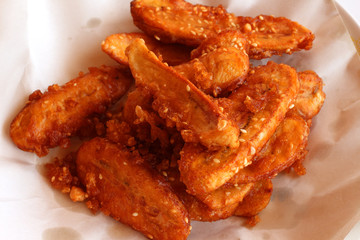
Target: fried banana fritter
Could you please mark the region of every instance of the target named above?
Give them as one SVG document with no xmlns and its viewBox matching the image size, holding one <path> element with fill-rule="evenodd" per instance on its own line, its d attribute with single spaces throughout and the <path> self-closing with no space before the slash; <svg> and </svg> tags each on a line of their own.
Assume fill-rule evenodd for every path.
<svg viewBox="0 0 360 240">
<path fill-rule="evenodd" d="M 324 102 L 326 96 L 323 90 L 323 82 L 321 78 L 313 71 L 306 71 L 298 73 L 300 84 L 300 90 L 295 102 L 293 110 L 295 111 L 306 120 L 311 119 L 318 114 Z"/>
<path fill-rule="evenodd" d="M 103 213 L 110 216 L 119 221 L 128 225 L 141 232 L 150 239 L 168 240 L 177 239 L 186 239 L 190 232 L 189 215 L 183 204 L 173 192 L 169 184 L 154 170 L 148 167 L 140 157 L 135 153 L 131 153 L 126 149 L 107 140 L 102 138 L 95 138 L 90 141 L 83 144 L 80 148 L 78 152 L 76 161 L 79 178 L 85 187 L 89 198 L 88 207 L 98 206 Z"/>
<path fill-rule="evenodd" d="M 196 49 L 192 51 L 192 60 L 188 62 L 174 67 L 175 70 L 195 84 L 199 89 L 208 94 L 210 94 L 216 97 L 222 93 L 227 93 L 237 88 L 245 79 L 249 70 L 249 58 L 246 52 L 247 42 L 243 35 L 236 31 L 228 31 L 222 33 L 215 37 L 206 40 Z"/>
<path fill-rule="evenodd" d="M 162 63 L 152 52 L 147 49 L 143 40 L 139 39 L 135 39 L 127 49 L 130 68 L 135 79 L 137 86 L 147 88 L 153 95 L 155 100 L 152 105 L 157 111 L 161 117 L 175 123 L 178 130 L 180 130 L 185 142 L 200 142 L 208 147 L 227 146 L 233 148 L 239 146 L 238 139 L 239 129 L 230 121 L 226 117 L 218 106 L 206 95 L 198 89 L 187 79 L 183 77 L 171 68 Z"/>
<path fill-rule="evenodd" d="M 270 179 L 266 179 L 266 180 L 259 181 L 255 183 L 249 194 L 245 197 L 243 201 L 239 203 L 236 210 L 235 211 L 234 215 L 239 216 L 247 217 L 251 217 L 256 215 L 267 206 L 270 201 L 270 200 L 272 193 L 273 188 L 272 183 Z"/>
<path fill-rule="evenodd" d="M 124 65 L 128 66 L 128 59 L 125 53 L 126 48 L 130 45 L 131 41 L 136 38 L 140 38 L 144 40 L 147 47 L 157 55 L 163 61 L 170 65 L 177 65 L 186 62 L 190 60 L 190 53 L 193 48 L 178 44 L 166 44 L 162 43 L 151 37 L 143 33 L 137 33 L 126 33 L 114 34 L 107 37 L 102 43 L 102 50 L 106 53 L 112 58 L 116 61 Z"/>
<path fill-rule="evenodd" d="M 29 101 L 12 122 L 10 128 L 10 135 L 14 143 L 22 150 L 36 153 L 39 157 L 47 155 L 49 149 L 58 146 L 67 147 L 69 144 L 69 137 L 74 135 L 85 123 L 87 117 L 95 113 L 104 113 L 108 106 L 124 95 L 133 81 L 129 71 L 124 68 L 116 68 L 107 66 L 103 66 L 99 68 L 89 68 L 89 73 L 85 74 L 80 73 L 79 77 L 74 79 L 62 86 L 53 85 L 48 88 L 48 91 L 42 94 L 39 90 L 30 95 Z"/>
<path fill-rule="evenodd" d="M 251 164 L 252 159 L 255 155 L 265 144 L 275 131 L 277 127 L 284 117 L 290 106 L 297 96 L 299 85 L 298 79 L 296 71 L 292 67 L 282 64 L 277 64 L 269 61 L 267 65 L 256 68 L 253 74 L 249 75 L 245 83 L 233 92 L 226 101 L 227 105 L 223 105 L 225 113 L 229 113 L 229 117 L 239 124 L 241 134 L 239 140 L 239 147 L 231 149 L 224 147 L 218 150 L 207 149 L 195 144 L 188 143 L 184 146 L 179 163 L 179 167 L 181 175 L 181 179 L 187 187 L 189 192 L 195 195 L 202 195 L 215 190 L 232 178 L 241 169 Z"/>
<path fill-rule="evenodd" d="M 177 167 L 170 167 L 162 171 L 163 175 L 165 175 L 174 191 L 178 197 L 182 200 L 185 206 L 188 211 L 191 220 L 211 222 L 227 218 L 233 215 L 238 205 L 238 201 L 231 205 L 223 206 L 222 208 L 212 209 L 196 197 L 186 192 L 186 187 L 180 180 L 180 175 L 179 171 Z"/>
<path fill-rule="evenodd" d="M 134 0 L 131 4 L 131 12 L 133 19 L 135 25 L 149 35 L 161 40 L 162 42 L 179 43 L 191 46 L 198 46 L 206 38 L 215 36 L 221 32 L 227 30 L 238 30 L 246 36 L 250 45 L 249 54 L 250 58 L 258 59 L 270 57 L 272 55 L 280 55 L 286 53 L 291 53 L 303 49 L 311 49 L 314 36 L 312 32 L 299 24 L 283 17 L 276 17 L 261 15 L 255 18 L 247 17 L 237 17 L 233 14 L 228 13 L 221 5 L 216 7 L 206 6 L 198 4 L 194 5 L 183 0 Z"/>
<path fill-rule="evenodd" d="M 305 148 L 307 144 L 307 139 L 309 132 L 309 128 L 306 122 L 300 117 L 293 116 L 291 117 L 286 117 L 277 128 L 275 132 L 259 153 L 255 157 L 252 164 L 240 170 L 229 182 L 232 183 L 244 183 L 253 182 L 273 177 L 294 163 L 298 156 Z"/>
</svg>

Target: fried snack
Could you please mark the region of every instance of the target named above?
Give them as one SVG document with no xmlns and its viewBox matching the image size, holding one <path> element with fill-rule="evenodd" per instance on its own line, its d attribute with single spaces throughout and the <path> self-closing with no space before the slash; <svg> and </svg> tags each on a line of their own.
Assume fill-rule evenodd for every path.
<svg viewBox="0 0 360 240">
<path fill-rule="evenodd" d="M 66 147 L 69 145 L 69 137 L 73 136 L 82 126 L 90 115 L 96 113 L 104 113 L 108 106 L 121 97 L 128 89 L 132 82 L 132 77 L 127 69 L 103 66 L 99 68 L 89 68 L 89 73 L 86 74 L 80 73 L 78 77 L 74 79 L 62 86 L 53 85 L 48 88 L 48 91 L 42 94 L 39 90 L 30 95 L 29 101 L 12 122 L 10 126 L 10 135 L 14 143 L 22 150 L 36 153 L 39 157 L 47 155 L 49 149 L 57 146 Z"/>
<path fill-rule="evenodd" d="M 300 90 L 295 102 L 294 105 L 293 111 L 297 112 L 298 114 L 306 120 L 309 120 L 316 116 L 322 107 L 326 96 L 323 90 L 323 85 L 324 85 L 322 80 L 315 72 L 311 71 L 306 71 L 298 73 L 300 84 Z"/>
<path fill-rule="evenodd" d="M 309 50 L 312 46 L 314 36 L 312 32 L 299 24 L 283 17 L 276 17 L 261 15 L 255 18 L 247 17 L 237 17 L 233 14 L 228 13 L 221 5 L 217 7 L 206 6 L 198 4 L 194 5 L 183 0 L 135 0 L 131 2 L 131 12 L 133 19 L 135 25 L 149 35 L 161 40 L 166 43 L 180 43 L 191 46 L 198 46 L 206 38 L 215 36 L 221 32 L 227 30 L 237 30 L 246 35 L 250 46 L 249 54 L 250 58 L 258 59 L 270 57 L 272 55 L 281 55 L 285 53 L 291 53 L 302 49 Z"/>
<path fill-rule="evenodd" d="M 78 152 L 76 161 L 79 178 L 86 187 L 86 191 L 89 197 L 88 207 L 98 206 L 103 213 L 112 217 L 116 220 L 126 224 L 141 232 L 150 239 L 186 239 L 190 231 L 189 216 L 183 204 L 173 192 L 169 184 L 155 171 L 148 167 L 138 155 L 116 145 L 105 139 L 99 138 L 95 138 L 90 141 L 83 144 L 80 148 Z"/>
<path fill-rule="evenodd" d="M 215 97 L 222 93 L 227 93 L 238 87 L 245 79 L 249 70 L 249 58 L 246 52 L 247 46 L 247 42 L 243 35 L 236 31 L 228 31 L 222 33 L 215 37 L 206 40 L 196 49 L 192 53 L 192 61 L 174 67 L 175 70 L 195 84 L 202 91 Z"/>
<path fill-rule="evenodd" d="M 128 66 L 128 59 L 125 53 L 126 48 L 130 45 L 131 41 L 136 38 L 140 38 L 144 40 L 148 48 L 152 51 L 161 59 L 165 62 L 170 65 L 177 65 L 186 62 L 190 60 L 190 53 L 193 48 L 178 44 L 165 44 L 158 41 L 143 33 L 134 33 L 126 33 L 114 34 L 107 37 L 102 43 L 102 50 L 109 55 L 113 59 L 121 64 Z"/>
<path fill-rule="evenodd" d="M 196 196 L 197 198 L 208 206 L 212 209 L 223 209 L 226 207 L 231 206 L 242 201 L 252 188 L 253 187 L 253 183 L 236 184 L 230 183 L 226 183 L 219 188 L 205 195 L 202 195 Z"/>
<path fill-rule="evenodd" d="M 127 55 L 129 59 L 129 65 L 138 87 L 142 87 L 148 89 L 153 95 L 155 100 L 152 105 L 162 118 L 166 119 L 175 123 L 178 130 L 180 130 L 185 142 L 200 142 L 204 145 L 210 147 L 226 146 L 232 148 L 239 146 L 238 139 L 239 129 L 230 121 L 226 117 L 218 106 L 206 95 L 198 89 L 187 79 L 183 77 L 171 68 L 162 63 L 152 52 L 147 49 L 143 40 L 139 39 L 135 39 L 130 45 L 127 50 Z"/>
<path fill-rule="evenodd" d="M 255 183 L 249 194 L 245 197 L 243 201 L 239 203 L 236 210 L 235 211 L 234 215 L 239 216 L 247 217 L 251 217 L 256 215 L 267 206 L 270 201 L 270 200 L 272 193 L 273 188 L 272 183 L 270 179 L 266 179 L 266 180 L 259 181 Z"/>
<path fill-rule="evenodd" d="M 268 62 L 268 64 L 254 69 L 254 73 L 248 76 L 247 81 L 231 94 L 226 102 L 229 105 L 223 105 L 225 113 L 229 113 L 229 118 L 238 123 L 241 128 L 241 134 L 239 140 L 239 147 L 231 149 L 224 147 L 218 150 L 207 149 L 196 144 L 186 143 L 183 149 L 179 163 L 179 167 L 181 175 L 181 179 L 185 184 L 189 192 L 194 195 L 202 195 L 214 191 L 228 181 L 241 169 L 251 164 L 254 156 L 265 144 L 275 131 L 277 127 L 284 117 L 290 106 L 295 99 L 299 88 L 299 84 L 296 71 L 292 67 L 282 64 L 277 64 L 273 62 Z"/>
<path fill-rule="evenodd" d="M 254 182 L 275 177 L 277 174 L 293 164 L 297 159 L 300 153 L 305 150 L 307 143 L 307 139 L 309 132 L 309 128 L 306 122 L 299 116 L 288 116 L 280 123 L 275 132 L 259 153 L 255 157 L 252 164 L 240 170 L 228 183 L 243 183 Z"/>
<path fill-rule="evenodd" d="M 175 193 L 183 202 L 189 214 L 191 220 L 209 222 L 216 221 L 221 219 L 225 219 L 233 215 L 238 205 L 238 202 L 234 203 L 235 204 L 224 206 L 226 207 L 216 209 L 212 209 L 194 196 L 186 192 L 186 187 L 180 180 L 180 175 L 179 171 L 177 167 L 170 167 L 162 171 L 163 175 L 167 177 L 168 180 Z"/>
</svg>

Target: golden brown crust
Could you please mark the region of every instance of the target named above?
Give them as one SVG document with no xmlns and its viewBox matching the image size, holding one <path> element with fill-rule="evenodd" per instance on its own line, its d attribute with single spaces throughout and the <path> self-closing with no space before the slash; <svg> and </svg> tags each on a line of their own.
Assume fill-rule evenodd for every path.
<svg viewBox="0 0 360 240">
<path fill-rule="evenodd" d="M 182 200 L 185 206 L 189 213 L 190 219 L 197 221 L 203 221 L 210 222 L 228 218 L 228 217 L 232 216 L 236 208 L 237 208 L 238 202 L 231 205 L 229 204 L 220 208 L 212 209 L 196 197 L 186 192 L 186 187 L 180 180 L 180 174 L 178 168 L 172 167 L 162 172 L 167 178 L 176 195 Z"/>
<path fill-rule="evenodd" d="M 299 93 L 294 104 L 294 108 L 291 110 L 298 113 L 302 117 L 306 120 L 310 120 L 311 119 L 318 114 L 324 102 L 326 96 L 323 90 L 323 82 L 321 78 L 313 71 L 306 71 L 298 73 L 298 75 L 300 84 L 300 88 Z"/>
<path fill-rule="evenodd" d="M 306 122 L 300 116 L 293 116 L 291 117 L 286 117 L 277 128 L 275 132 L 259 153 L 255 157 L 252 164 L 240 170 L 229 182 L 232 183 L 243 183 L 259 181 L 265 179 L 275 177 L 280 172 L 292 165 L 297 159 L 299 154 L 305 149 L 309 132 L 309 128 Z"/>
<path fill-rule="evenodd" d="M 250 44 L 249 57 L 257 59 L 266 58 L 272 55 L 280 55 L 286 53 L 290 54 L 295 51 L 303 49 L 307 50 L 311 48 L 314 37 L 313 33 L 299 24 L 283 17 L 275 17 L 263 15 L 254 18 L 248 17 L 238 17 L 227 12 L 221 5 L 217 7 L 206 6 L 198 4 L 194 5 L 183 0 L 134 0 L 131 4 L 131 13 L 133 18 L 134 24 L 149 35 L 154 36 L 164 42 L 174 42 L 192 46 L 198 46 L 206 38 L 215 36 L 223 31 L 230 30 L 237 30 L 246 35 Z"/>
<path fill-rule="evenodd" d="M 256 215 L 266 207 L 270 201 L 270 200 L 272 193 L 273 188 L 272 183 L 270 179 L 265 180 L 261 181 L 255 183 L 254 186 L 250 192 L 244 199 L 243 201 L 239 203 L 236 210 L 235 211 L 234 215 L 239 216 L 247 217 L 251 217 Z"/>
<path fill-rule="evenodd" d="M 132 78 L 128 70 L 111 67 L 103 66 L 100 68 L 89 68 L 89 74 L 83 74 L 67 83 L 63 86 L 53 85 L 49 87 L 47 92 L 38 95 L 33 99 L 31 95 L 29 101 L 12 122 L 10 128 L 10 135 L 14 143 L 22 150 L 36 153 L 39 156 L 44 156 L 48 154 L 48 149 L 58 146 L 66 147 L 69 143 L 69 137 L 75 134 L 81 127 L 88 116 L 95 113 L 104 113 L 108 106 L 121 97 L 127 90 L 132 82 Z"/>
<path fill-rule="evenodd" d="M 110 216 L 119 221 L 128 225 L 141 232 L 150 239 L 186 239 L 190 231 L 189 216 L 183 204 L 173 192 L 168 183 L 155 171 L 149 168 L 137 154 L 131 153 L 127 150 L 105 139 L 99 138 L 95 138 L 90 141 L 83 144 L 80 148 L 78 152 L 76 161 L 79 178 L 86 188 L 89 200 L 88 206 L 98 206 L 103 213 Z"/>
<path fill-rule="evenodd" d="M 206 40 L 196 49 L 192 51 L 192 60 L 188 62 L 174 67 L 175 70 L 195 84 L 202 91 L 215 97 L 223 93 L 227 93 L 238 87 L 245 79 L 249 70 L 249 58 L 246 52 L 247 46 L 247 42 L 243 35 L 235 31 L 227 31 L 221 33 L 217 36 Z"/>
<path fill-rule="evenodd" d="M 130 45 L 131 41 L 136 38 L 140 38 L 144 40 L 146 44 L 146 46 L 165 62 L 170 65 L 177 65 L 186 62 L 190 60 L 190 53 L 193 48 L 178 44 L 165 44 L 158 41 L 154 38 L 152 38 L 145 34 L 141 33 L 131 32 L 133 33 L 124 33 L 114 34 L 107 37 L 102 43 L 102 50 L 106 53 L 112 58 L 121 64 L 128 66 L 128 59 L 125 53 L 126 48 Z"/>
<path fill-rule="evenodd" d="M 153 108 L 157 111 L 162 118 L 173 121 L 181 132 L 185 142 L 200 142 L 206 146 L 212 147 L 223 146 L 228 146 L 233 148 L 238 146 L 238 130 L 231 121 L 228 121 L 217 105 L 206 95 L 187 79 L 183 77 L 171 68 L 163 64 L 155 55 L 147 49 L 143 41 L 139 39 L 135 39 L 127 49 L 130 67 L 136 81 L 136 85 L 148 89 L 154 96 Z"/>
<path fill-rule="evenodd" d="M 225 108 L 224 112 L 228 112 L 230 119 L 233 118 L 235 122 L 245 114 L 247 116 L 240 126 L 244 125 L 239 140 L 239 147 L 236 149 L 231 149 L 224 147 L 219 150 L 208 150 L 194 144 L 185 144 L 179 164 L 181 179 L 187 187 L 189 192 L 195 195 L 202 195 L 215 190 L 221 186 L 234 176 L 238 171 L 251 163 L 254 156 L 260 150 L 275 131 L 280 122 L 282 121 L 291 103 L 295 100 L 299 87 L 296 70 L 286 65 L 269 62 L 266 66 L 262 66 L 255 69 L 254 73 L 247 78 L 247 81 L 229 96 L 230 101 L 230 105 Z M 261 100 L 262 104 L 257 103 Z"/>
</svg>

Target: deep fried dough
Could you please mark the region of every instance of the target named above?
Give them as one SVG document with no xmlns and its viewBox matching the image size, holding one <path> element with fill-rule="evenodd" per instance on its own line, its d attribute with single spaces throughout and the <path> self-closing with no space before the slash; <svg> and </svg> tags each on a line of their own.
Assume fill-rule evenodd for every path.
<svg viewBox="0 0 360 240">
<path fill-rule="evenodd" d="M 305 149 L 309 132 L 309 128 L 306 122 L 300 116 L 291 116 L 284 119 L 277 128 L 275 132 L 263 148 L 256 156 L 252 164 L 240 170 L 228 183 L 242 183 L 253 182 L 273 177 L 291 165 L 297 160 L 299 153 Z"/>
<path fill-rule="evenodd" d="M 243 35 L 236 31 L 228 31 L 222 33 L 215 37 L 206 40 L 196 49 L 192 53 L 192 61 L 174 67 L 174 69 L 192 82 L 202 91 L 215 97 L 222 93 L 227 93 L 233 90 L 241 84 L 245 79 L 249 70 L 249 58 L 246 52 L 247 46 L 247 42 Z"/>
<path fill-rule="evenodd" d="M 226 30 L 238 30 L 245 34 L 250 44 L 249 57 L 259 59 L 269 57 L 274 54 L 279 55 L 286 53 L 291 53 L 303 49 L 311 49 L 314 36 L 309 30 L 297 23 L 283 17 L 276 17 L 261 15 L 255 18 L 247 17 L 238 17 L 227 12 L 221 5 L 217 7 L 213 7 L 196 4 L 196 6 L 183 0 L 134 0 L 131 4 L 131 13 L 133 18 L 134 24 L 150 36 L 154 36 L 164 42 L 179 43 L 192 46 L 198 46 L 204 40 Z"/>
<path fill-rule="evenodd" d="M 181 175 L 181 179 L 187 187 L 189 192 L 195 195 L 202 195 L 213 191 L 221 186 L 236 174 L 241 169 L 251 164 L 252 159 L 255 155 L 265 144 L 275 131 L 277 127 L 284 117 L 289 108 L 290 104 L 294 101 L 299 89 L 299 85 L 296 71 L 289 66 L 272 62 L 268 62 L 267 66 L 262 66 L 255 69 L 253 74 L 248 77 L 245 83 L 230 95 L 228 101 L 229 105 L 224 106 L 224 112 L 228 112 L 230 117 L 236 122 L 241 118 L 241 135 L 239 141 L 239 148 L 235 149 L 231 149 L 223 147 L 219 150 L 210 150 L 195 144 L 185 144 L 179 163 L 179 167 Z M 245 113 L 247 117 L 244 120 L 243 116 Z"/>
<path fill-rule="evenodd" d="M 200 221 L 204 221 L 209 222 L 227 218 L 233 215 L 235 210 L 238 206 L 238 202 L 234 203 L 235 204 L 225 206 L 221 208 L 212 209 L 204 203 L 194 196 L 186 192 L 186 187 L 180 180 L 180 174 L 178 168 L 174 167 L 170 167 L 163 171 L 162 172 L 164 176 L 165 174 L 167 178 L 176 195 L 182 200 L 185 206 L 188 211 L 191 220 Z"/>
<path fill-rule="evenodd" d="M 116 61 L 127 66 L 128 64 L 128 59 L 125 53 L 126 48 L 130 45 L 131 41 L 136 38 L 140 38 L 144 40 L 148 48 L 152 51 L 161 59 L 165 62 L 170 65 L 177 65 L 186 62 L 190 60 L 190 53 L 193 48 L 178 44 L 165 44 L 158 41 L 150 37 L 143 33 L 121 33 L 119 34 L 114 34 L 107 37 L 102 43 L 102 50 L 106 53 L 112 58 Z"/>
<path fill-rule="evenodd" d="M 89 206 L 98 206 L 103 213 L 110 216 L 119 221 L 128 225 L 141 232 L 150 239 L 180 239 L 186 239 L 190 231 L 189 216 L 183 204 L 173 192 L 168 183 L 155 171 L 148 167 L 139 156 L 104 139 L 100 138 L 96 138 L 83 144 L 78 151 L 76 163 L 78 175 L 85 187 L 90 200 Z"/>
<path fill-rule="evenodd" d="M 239 216 L 247 217 L 251 217 L 256 215 L 266 207 L 270 201 L 272 193 L 273 188 L 272 183 L 270 179 L 265 180 L 261 181 L 255 183 L 254 186 L 250 192 L 244 199 L 243 201 L 239 203 L 236 210 L 235 211 L 234 215 Z"/>
<path fill-rule="evenodd" d="M 53 85 L 48 88 L 48 91 L 43 94 L 39 91 L 37 91 L 29 97 L 29 101 L 12 122 L 10 128 L 10 135 L 14 143 L 22 150 L 36 153 L 39 157 L 47 155 L 49 149 L 58 146 L 67 147 L 69 143 L 69 137 L 75 134 L 81 127 L 88 116 L 95 113 L 104 113 L 108 106 L 121 97 L 127 90 L 132 82 L 132 78 L 127 69 L 121 69 L 104 66 L 100 68 L 89 68 L 89 73 L 85 75 L 81 73 L 78 78 L 72 80 L 63 86 Z"/>
<path fill-rule="evenodd" d="M 298 73 L 300 84 L 300 88 L 299 93 L 294 104 L 293 112 L 295 111 L 306 120 L 311 119 L 318 114 L 324 102 L 326 96 L 323 90 L 323 82 L 321 78 L 313 71 L 306 71 Z"/>
<path fill-rule="evenodd" d="M 200 142 L 206 146 L 210 147 L 227 146 L 233 148 L 238 146 L 238 137 L 239 131 L 233 123 L 227 119 L 218 106 L 206 95 L 198 89 L 187 79 L 180 75 L 170 67 L 163 64 L 155 55 L 147 49 L 143 40 L 139 39 L 135 39 L 130 45 L 127 50 L 130 68 L 136 81 L 136 85 L 148 89 L 154 96 L 153 106 L 158 112 L 161 117 L 173 121 L 181 132 L 185 142 Z"/>
</svg>

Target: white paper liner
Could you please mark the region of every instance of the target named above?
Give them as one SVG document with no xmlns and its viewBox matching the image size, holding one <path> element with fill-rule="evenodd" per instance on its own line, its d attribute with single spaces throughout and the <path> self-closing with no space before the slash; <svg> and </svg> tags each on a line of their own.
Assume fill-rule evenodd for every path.
<svg viewBox="0 0 360 240">
<path fill-rule="evenodd" d="M 145 239 L 140 233 L 101 214 L 93 216 L 84 204 L 71 202 L 68 197 L 52 189 L 39 172 L 37 165 L 46 159 L 39 159 L 33 154 L 24 152 L 16 148 L 9 138 L 9 124 L 16 114 L 23 106 L 29 94 L 37 89 L 45 90 L 47 86 L 55 83 L 62 84 L 77 76 L 79 71 L 87 71 L 87 67 L 115 63 L 100 50 L 100 42 L 110 34 L 137 30 L 133 24 L 129 10 L 129 1 L 106 0 L 102 1 L 70 1 L 56 0 L 52 1 L 40 0 L 35 2 L 16 0 L 5 0 L 0 3 L 0 55 L 2 91 L 0 96 L 2 133 L 0 143 L 0 239 L 71 239 Z M 327 98 L 323 108 L 314 121 L 308 147 L 309 153 L 305 162 L 307 174 L 300 178 L 279 175 L 274 182 L 274 194 L 268 207 L 260 215 L 262 220 L 256 227 L 249 229 L 242 226 L 244 220 L 235 217 L 212 223 L 194 222 L 190 240 L 235 239 L 262 239 L 266 240 L 275 239 L 343 239 L 352 227 L 360 218 L 360 147 L 360 120 L 360 60 L 332 1 L 326 0 L 270 0 L 216 1 L 190 1 L 212 5 L 222 4 L 230 11 L 237 15 L 252 16 L 263 14 L 287 17 L 311 29 L 317 36 L 312 50 L 295 53 L 291 56 L 273 57 L 273 61 L 286 63 L 301 71 L 310 69 L 315 71 L 324 79 Z M 56 148 L 50 155 L 57 155 Z"/>
</svg>

